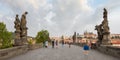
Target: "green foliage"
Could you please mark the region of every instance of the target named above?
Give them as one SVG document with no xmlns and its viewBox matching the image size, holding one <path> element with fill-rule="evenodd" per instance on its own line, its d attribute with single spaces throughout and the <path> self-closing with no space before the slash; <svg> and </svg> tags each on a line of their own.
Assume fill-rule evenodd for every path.
<svg viewBox="0 0 120 60">
<path fill-rule="evenodd" d="M 7 48 L 12 46 L 12 42 L 11 44 L 12 40 L 12 32 L 8 32 L 6 28 L 6 25 L 4 23 L 0 22 L 0 44 L 1 44 L 0 48 Z"/>
<path fill-rule="evenodd" d="M 48 40 L 49 40 L 49 32 L 46 30 L 42 30 L 39 32 L 38 33 L 36 37 L 36 43 L 39 43 L 44 42 Z"/>
<path fill-rule="evenodd" d="M 7 31 L 6 26 L 3 22 L 0 22 L 0 32 L 2 32 Z"/>
</svg>

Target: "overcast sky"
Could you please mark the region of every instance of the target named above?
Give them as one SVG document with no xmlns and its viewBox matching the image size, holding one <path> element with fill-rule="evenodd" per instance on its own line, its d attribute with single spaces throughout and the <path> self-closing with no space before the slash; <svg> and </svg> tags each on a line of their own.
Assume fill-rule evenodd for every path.
<svg viewBox="0 0 120 60">
<path fill-rule="evenodd" d="M 103 19 L 103 8 L 106 8 L 108 11 L 108 19 L 111 33 L 120 33 L 120 27 L 119 29 L 120 23 L 120 0 L 0 0 L 0 22 L 4 22 L 6 25 L 8 30 L 13 32 L 15 31 L 14 27 L 15 15 L 18 14 L 19 14 L 19 18 L 21 18 L 21 14 L 25 12 L 26 11 L 28 11 L 27 19 L 28 35 L 31 36 L 36 36 L 37 32 L 43 29 L 48 30 L 50 32 L 50 36 L 54 36 L 69 35 L 73 35 L 74 32 L 79 32 L 77 33 L 83 34 L 84 31 L 87 31 L 96 33 L 95 29 L 94 31 L 95 26 L 101 23 Z"/>
</svg>

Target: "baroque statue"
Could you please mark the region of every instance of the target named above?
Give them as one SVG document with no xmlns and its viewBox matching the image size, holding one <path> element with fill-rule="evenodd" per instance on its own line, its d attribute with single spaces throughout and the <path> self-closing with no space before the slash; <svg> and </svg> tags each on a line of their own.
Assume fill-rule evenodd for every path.
<svg viewBox="0 0 120 60">
<path fill-rule="evenodd" d="M 16 29 L 15 34 L 15 45 L 22 45 L 27 44 L 27 30 L 28 28 L 26 26 L 27 21 L 26 20 L 26 16 L 28 13 L 29 12 L 24 12 L 26 13 L 22 14 L 21 21 L 19 19 L 18 14 L 16 15 L 14 24 L 15 24 L 14 28 Z"/>
<path fill-rule="evenodd" d="M 104 7 L 103 11 L 104 9 L 103 15 L 103 19 L 104 19 L 100 25 L 96 25 L 95 28 L 96 31 L 97 29 L 98 39 L 98 44 L 109 45 L 110 43 L 110 35 L 108 23 L 107 16 L 107 11 Z"/>
</svg>

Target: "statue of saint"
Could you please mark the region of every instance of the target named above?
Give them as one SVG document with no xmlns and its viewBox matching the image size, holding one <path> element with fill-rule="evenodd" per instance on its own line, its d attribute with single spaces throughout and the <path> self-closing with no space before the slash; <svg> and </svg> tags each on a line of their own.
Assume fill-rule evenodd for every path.
<svg viewBox="0 0 120 60">
<path fill-rule="evenodd" d="M 21 20 L 21 29 L 25 29 L 26 27 L 26 15 L 29 13 L 27 12 L 26 12 L 22 15 Z"/>
<path fill-rule="evenodd" d="M 103 16 L 104 14 L 103 18 L 105 19 L 106 18 L 107 20 L 107 11 L 104 7 L 103 11 L 104 9 Z"/>
<path fill-rule="evenodd" d="M 102 42 L 103 37 L 103 33 L 102 24 L 98 25 L 96 25 L 95 28 L 96 31 L 97 29 L 98 38 L 99 42 Z"/>
<path fill-rule="evenodd" d="M 105 45 L 110 44 L 109 39 L 110 41 L 110 35 L 108 23 L 107 16 L 107 10 L 104 8 L 103 16 L 104 20 L 103 19 L 102 24 L 98 25 L 95 26 L 95 30 L 97 30 L 98 38 L 98 45 L 102 44 Z"/>
<path fill-rule="evenodd" d="M 14 24 L 16 25 L 13 27 L 17 29 L 15 30 L 20 30 L 20 21 L 18 15 L 18 13 L 15 18 L 15 20 Z"/>
<path fill-rule="evenodd" d="M 110 32 L 109 31 L 109 29 L 107 17 L 107 11 L 104 7 L 103 17 L 104 19 L 102 23 L 103 28 L 103 32 L 106 33 Z"/>
<path fill-rule="evenodd" d="M 14 28 L 16 29 L 15 32 L 15 44 L 13 45 L 18 46 L 23 44 L 21 44 L 20 35 L 20 31 L 21 33 L 20 26 L 20 21 L 18 15 L 18 13 L 15 18 L 14 24 L 15 24 Z"/>
</svg>

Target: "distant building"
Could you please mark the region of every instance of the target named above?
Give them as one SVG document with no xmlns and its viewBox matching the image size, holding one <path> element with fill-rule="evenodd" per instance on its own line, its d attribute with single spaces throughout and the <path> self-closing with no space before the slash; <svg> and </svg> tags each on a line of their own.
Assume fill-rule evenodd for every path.
<svg viewBox="0 0 120 60">
<path fill-rule="evenodd" d="M 84 38 L 94 39 L 97 38 L 97 35 L 91 32 L 84 32 Z"/>
<path fill-rule="evenodd" d="M 120 34 L 112 34 L 110 35 L 111 39 L 120 39 Z"/>
<path fill-rule="evenodd" d="M 112 34 L 110 35 L 111 39 L 111 44 L 114 46 L 120 46 L 120 34 Z"/>
<path fill-rule="evenodd" d="M 92 43 L 96 43 L 97 39 L 97 35 L 91 32 L 84 32 L 84 34 L 82 35 L 77 36 L 77 40 L 80 42 L 77 43 L 87 43 L 85 42 Z"/>
</svg>

